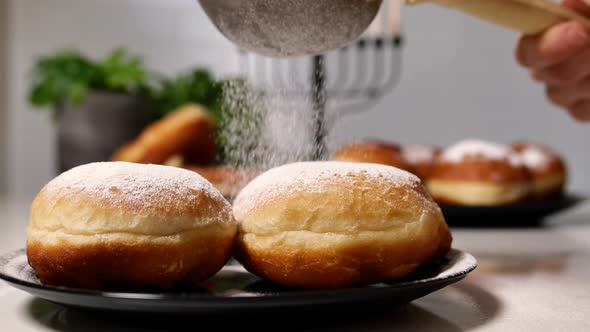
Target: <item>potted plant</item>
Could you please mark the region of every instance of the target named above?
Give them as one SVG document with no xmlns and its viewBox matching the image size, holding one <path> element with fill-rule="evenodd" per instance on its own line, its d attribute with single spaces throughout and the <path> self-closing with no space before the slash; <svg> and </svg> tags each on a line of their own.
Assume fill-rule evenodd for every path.
<svg viewBox="0 0 590 332">
<path fill-rule="evenodd" d="M 93 61 L 80 53 L 72 50 L 60 51 L 55 54 L 41 58 L 35 65 L 33 81 L 28 99 L 34 106 L 46 108 L 52 112 L 57 123 L 58 153 L 58 169 L 60 173 L 78 165 L 100 161 L 108 161 L 115 150 L 138 135 L 154 117 L 150 100 L 152 91 L 148 84 L 151 79 L 139 57 L 129 55 L 124 49 L 117 49 L 99 61 Z"/>
</svg>

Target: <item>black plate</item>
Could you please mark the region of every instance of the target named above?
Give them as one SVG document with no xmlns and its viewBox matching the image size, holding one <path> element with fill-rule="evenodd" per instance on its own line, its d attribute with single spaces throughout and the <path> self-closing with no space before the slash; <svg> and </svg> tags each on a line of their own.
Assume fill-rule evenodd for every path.
<svg viewBox="0 0 590 332">
<path fill-rule="evenodd" d="M 581 195 L 567 194 L 551 199 L 540 201 L 534 201 L 502 206 L 470 206 L 440 205 L 448 224 L 452 226 L 465 227 L 512 227 L 533 226 L 541 224 L 545 218 L 554 214 L 571 208 L 585 200 Z"/>
<path fill-rule="evenodd" d="M 43 299 L 66 306 L 87 309 L 94 309 L 125 312 L 137 312 L 189 314 L 200 313 L 210 314 L 250 312 L 287 309 L 307 309 L 328 306 L 332 309 L 355 305 L 405 304 L 459 281 L 476 268 L 477 263 L 475 258 L 469 254 L 453 249 L 444 260 L 421 269 L 410 278 L 399 282 L 376 284 L 365 287 L 334 290 L 306 290 L 285 288 L 265 281 L 247 272 L 239 265 L 226 265 L 216 276 L 201 284 L 195 290 L 159 293 L 136 293 L 116 291 L 93 291 L 43 286 L 38 280 L 34 271 L 29 265 L 24 250 L 19 250 L 0 256 L 0 277 L 11 285 Z"/>
</svg>

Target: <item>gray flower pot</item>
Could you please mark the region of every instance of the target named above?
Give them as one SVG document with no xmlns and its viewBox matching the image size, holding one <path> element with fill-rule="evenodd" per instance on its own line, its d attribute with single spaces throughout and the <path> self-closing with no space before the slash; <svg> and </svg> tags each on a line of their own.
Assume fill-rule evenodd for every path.
<svg viewBox="0 0 590 332">
<path fill-rule="evenodd" d="M 109 161 L 116 150 L 123 145 L 137 137 L 151 120 L 148 102 L 139 97 L 105 92 L 92 92 L 85 100 L 83 104 L 77 106 L 66 104 L 58 109 L 58 171 L 61 173 L 77 166 L 93 162 Z"/>
</svg>

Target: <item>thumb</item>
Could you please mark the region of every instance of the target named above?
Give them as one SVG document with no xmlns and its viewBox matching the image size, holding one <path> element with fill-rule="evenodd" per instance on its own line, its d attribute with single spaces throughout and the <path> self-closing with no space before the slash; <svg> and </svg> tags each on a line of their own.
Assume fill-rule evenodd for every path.
<svg viewBox="0 0 590 332">
<path fill-rule="evenodd" d="M 590 17 L 590 0 L 564 0 L 562 4 L 563 6 L 571 9 L 575 11 L 584 16 Z"/>
</svg>

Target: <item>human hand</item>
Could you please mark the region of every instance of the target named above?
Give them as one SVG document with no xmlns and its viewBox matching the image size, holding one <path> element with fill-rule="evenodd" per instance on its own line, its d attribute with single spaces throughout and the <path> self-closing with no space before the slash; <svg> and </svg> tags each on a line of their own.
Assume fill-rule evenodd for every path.
<svg viewBox="0 0 590 332">
<path fill-rule="evenodd" d="M 534 79 L 545 84 L 547 97 L 552 102 L 568 111 L 572 117 L 579 121 L 590 121 L 590 29 L 578 22 L 568 21 L 559 24 L 538 35 L 521 37 L 516 48 L 516 57 L 519 63 L 528 69 Z M 590 17 L 590 0 L 564 0 L 563 5 L 574 10 L 582 15 Z"/>
</svg>

